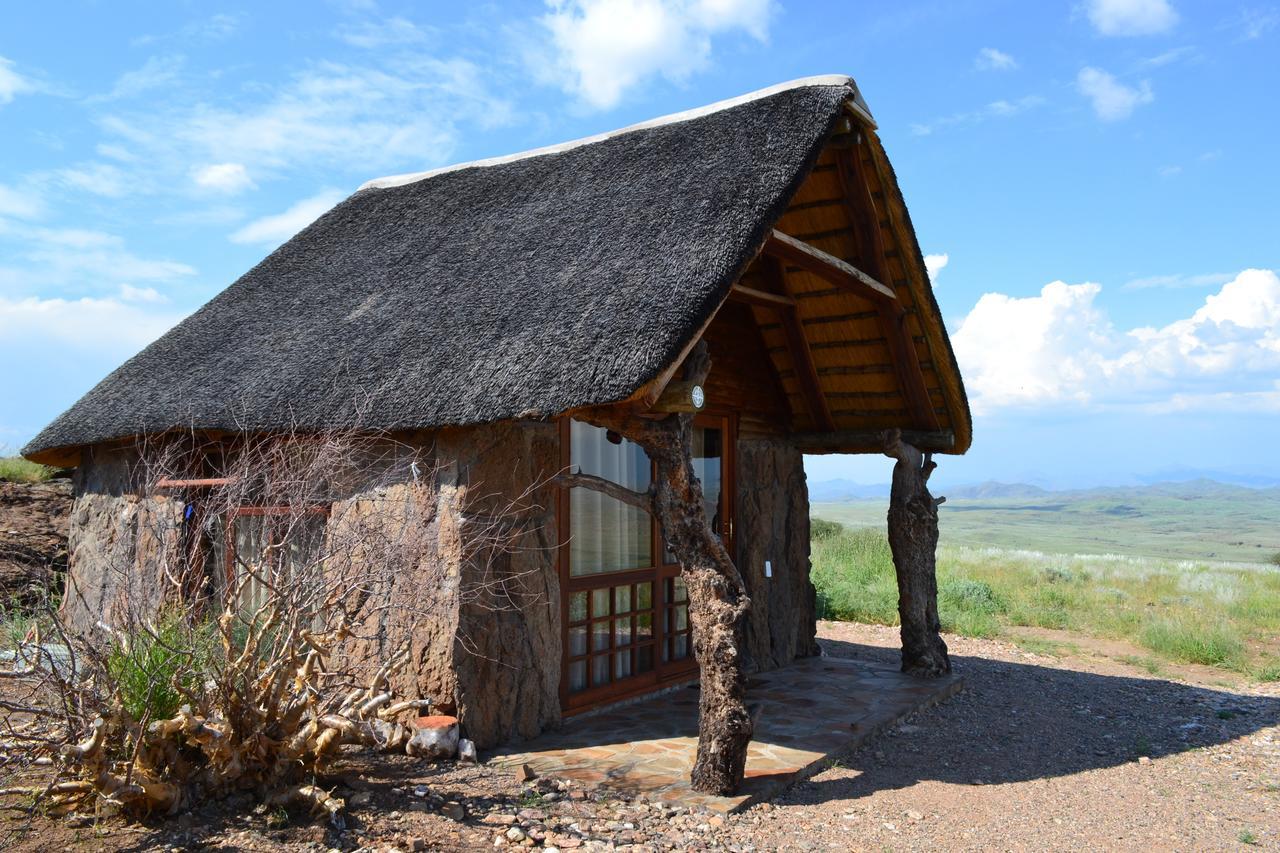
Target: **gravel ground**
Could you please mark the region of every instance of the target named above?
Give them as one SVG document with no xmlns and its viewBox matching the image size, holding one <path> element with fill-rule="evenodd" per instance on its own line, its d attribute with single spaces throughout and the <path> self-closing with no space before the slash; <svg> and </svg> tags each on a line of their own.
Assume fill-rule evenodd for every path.
<svg viewBox="0 0 1280 853">
<path fill-rule="evenodd" d="M 1280 685 L 1220 687 L 1157 678 L 1112 659 L 1081 654 L 1059 659 L 1030 654 L 1007 643 L 947 637 L 955 664 L 968 679 L 962 693 L 874 739 L 774 801 L 726 818 L 600 795 L 548 778 L 525 783 L 484 765 L 424 770 L 409 758 L 351 765 L 338 792 L 351 807 L 345 832 L 239 803 L 208 804 L 194 813 L 152 826 L 35 819 L 14 849 L 467 850 L 522 846 L 566 850 L 882 850 L 887 849 L 1062 850 L 1280 848 Z M 896 662 L 896 631 L 876 626 L 823 623 L 819 630 L 827 654 Z"/>
</svg>

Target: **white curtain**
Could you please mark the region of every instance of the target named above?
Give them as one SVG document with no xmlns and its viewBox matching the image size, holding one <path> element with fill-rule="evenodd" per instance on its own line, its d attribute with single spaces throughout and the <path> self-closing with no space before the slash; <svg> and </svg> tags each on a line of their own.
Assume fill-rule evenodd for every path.
<svg viewBox="0 0 1280 853">
<path fill-rule="evenodd" d="M 575 487 L 570 494 L 570 570 L 576 576 L 653 566 L 650 532 L 651 522 L 648 514 L 596 491 Z M 635 490 L 642 491 L 649 489 L 651 475 L 650 462 L 642 449 L 625 439 L 617 445 L 609 441 L 605 430 L 574 421 L 570 429 L 571 463 L 574 472 L 598 476 Z"/>
</svg>

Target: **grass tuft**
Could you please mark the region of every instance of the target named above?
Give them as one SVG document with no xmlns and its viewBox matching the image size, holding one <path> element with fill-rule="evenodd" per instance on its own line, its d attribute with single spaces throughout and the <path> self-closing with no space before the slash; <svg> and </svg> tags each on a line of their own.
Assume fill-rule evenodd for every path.
<svg viewBox="0 0 1280 853">
<path fill-rule="evenodd" d="M 1188 663 L 1235 668 L 1243 661 L 1245 646 L 1238 633 L 1231 625 L 1225 622 L 1210 622 L 1184 617 L 1159 617 L 1147 623 L 1138 638 L 1143 646 L 1166 657 Z"/>
</svg>

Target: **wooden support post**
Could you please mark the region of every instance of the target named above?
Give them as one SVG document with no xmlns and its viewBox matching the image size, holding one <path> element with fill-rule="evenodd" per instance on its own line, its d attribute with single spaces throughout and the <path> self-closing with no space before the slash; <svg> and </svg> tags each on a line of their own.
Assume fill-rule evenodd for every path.
<svg viewBox="0 0 1280 853">
<path fill-rule="evenodd" d="M 938 538 L 938 506 L 944 499 L 935 499 L 928 490 L 927 481 L 935 466 L 930 455 L 903 441 L 899 430 L 884 432 L 884 453 L 895 459 L 888 515 L 888 533 L 898 585 L 902 648 L 901 671 L 923 677 L 938 677 L 950 672 L 951 667 L 946 645 L 941 637 L 937 602 L 936 549 Z"/>
</svg>

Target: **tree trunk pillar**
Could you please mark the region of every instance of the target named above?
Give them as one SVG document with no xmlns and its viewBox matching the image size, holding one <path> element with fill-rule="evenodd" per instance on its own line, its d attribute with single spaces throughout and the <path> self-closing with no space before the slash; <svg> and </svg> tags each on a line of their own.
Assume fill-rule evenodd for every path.
<svg viewBox="0 0 1280 853">
<path fill-rule="evenodd" d="M 885 454 L 895 460 L 888 514 L 888 537 L 893 557 L 898 585 L 902 648 L 902 672 L 923 677 L 938 677 L 950 672 L 951 668 L 946 645 L 941 637 L 937 602 L 936 549 L 938 538 L 938 505 L 946 499 L 933 497 L 927 488 L 927 480 L 936 466 L 930 456 L 902 440 L 898 429 L 885 433 Z"/>
</svg>

